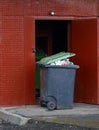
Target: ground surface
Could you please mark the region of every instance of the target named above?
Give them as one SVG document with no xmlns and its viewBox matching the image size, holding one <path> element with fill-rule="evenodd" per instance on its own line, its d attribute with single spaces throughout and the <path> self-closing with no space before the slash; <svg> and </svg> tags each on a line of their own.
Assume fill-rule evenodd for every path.
<svg viewBox="0 0 99 130">
<path fill-rule="evenodd" d="M 30 120 L 27 124 L 23 126 L 13 125 L 9 123 L 2 121 L 0 121 L 0 130 L 99 130 L 98 128 L 94 129 L 96 128 L 90 128 L 78 126 L 71 125 L 65 124 L 66 125 L 62 124 L 52 123 L 48 122 L 36 121 L 37 120 L 33 121 L 35 120 Z"/>
<path fill-rule="evenodd" d="M 22 106 L 10 107 L 6 107 L 0 108 L 0 130 L 99 130 L 99 105 L 83 104 L 77 104 L 79 103 L 75 104 L 74 105 L 73 109 L 56 110 L 52 111 L 48 111 L 48 109 L 46 108 L 44 108 L 38 105 L 30 105 Z M 21 126 L 19 126 L 23 124 L 25 125 Z M 14 124 L 18 124 L 19 125 L 14 125 Z M 30 120 L 25 120 L 27 119 L 29 119 Z M 11 123 L 6 123 L 9 122 Z M 25 124 L 24 122 L 25 121 Z"/>
</svg>

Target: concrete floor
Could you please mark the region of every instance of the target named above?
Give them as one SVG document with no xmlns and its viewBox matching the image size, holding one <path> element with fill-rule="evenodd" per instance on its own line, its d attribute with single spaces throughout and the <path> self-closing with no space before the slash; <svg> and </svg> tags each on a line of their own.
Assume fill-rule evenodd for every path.
<svg viewBox="0 0 99 130">
<path fill-rule="evenodd" d="M 40 120 L 48 122 L 52 122 L 64 124 L 69 124 L 81 126 L 96 128 L 99 128 L 99 105 L 95 105 L 80 103 L 75 103 L 73 108 L 71 109 L 57 110 L 49 111 L 46 107 L 42 107 L 39 105 L 27 105 L 23 106 L 7 107 L 1 107 L 0 110 L 0 118 L 4 120 L 13 124 L 23 125 L 27 123 L 28 121 L 32 119 L 36 120 Z"/>
</svg>

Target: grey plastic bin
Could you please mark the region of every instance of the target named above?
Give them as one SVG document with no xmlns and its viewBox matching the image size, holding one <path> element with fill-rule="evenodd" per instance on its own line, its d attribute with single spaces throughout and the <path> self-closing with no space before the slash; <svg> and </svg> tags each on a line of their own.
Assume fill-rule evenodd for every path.
<svg viewBox="0 0 99 130">
<path fill-rule="evenodd" d="M 80 68 L 79 67 L 78 65 L 62 66 L 58 66 L 44 65 L 40 65 L 40 83 L 41 87 L 40 92 L 40 102 L 41 106 L 47 106 L 47 107 L 49 110 L 60 109 L 72 108 L 73 106 L 74 91 L 74 87 L 75 79 L 76 69 Z"/>
</svg>

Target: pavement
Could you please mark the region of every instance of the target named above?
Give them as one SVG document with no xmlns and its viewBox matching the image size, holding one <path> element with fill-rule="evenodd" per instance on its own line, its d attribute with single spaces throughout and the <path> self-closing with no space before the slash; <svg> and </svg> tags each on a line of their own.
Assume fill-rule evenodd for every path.
<svg viewBox="0 0 99 130">
<path fill-rule="evenodd" d="M 25 125 L 28 121 L 32 120 L 39 121 L 49 122 L 56 123 L 65 124 L 69 124 L 73 125 L 82 126 L 90 128 L 99 128 L 99 105 L 86 104 L 82 103 L 74 103 L 74 107 L 71 109 L 57 110 L 49 111 L 46 107 L 42 107 L 39 105 L 27 105 L 23 106 L 7 107 L 0 107 L 0 117 L 1 119 L 11 123 L 14 124 L 21 125 Z"/>
</svg>

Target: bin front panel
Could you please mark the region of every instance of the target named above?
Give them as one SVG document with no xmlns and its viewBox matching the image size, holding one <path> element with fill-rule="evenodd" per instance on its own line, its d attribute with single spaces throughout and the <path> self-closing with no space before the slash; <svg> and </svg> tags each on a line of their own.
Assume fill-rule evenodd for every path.
<svg viewBox="0 0 99 130">
<path fill-rule="evenodd" d="M 75 75 L 76 69 L 69 69 L 71 68 L 66 69 L 64 66 L 64 68 L 58 67 L 54 68 L 56 67 L 46 67 L 42 69 L 41 70 L 42 75 L 41 79 L 44 79 L 41 82 L 41 90 L 42 88 L 41 93 L 42 91 L 41 95 L 41 99 L 44 95 L 44 98 L 43 99 L 47 100 L 47 97 L 52 97 L 56 100 L 57 104 L 57 108 L 60 109 L 65 108 L 69 108 L 73 106 L 74 90 L 75 79 Z"/>
<path fill-rule="evenodd" d="M 47 75 L 47 68 L 41 67 L 40 70 L 40 96 L 42 100 L 45 100 L 47 93 L 47 78 L 48 80 Z"/>
</svg>

